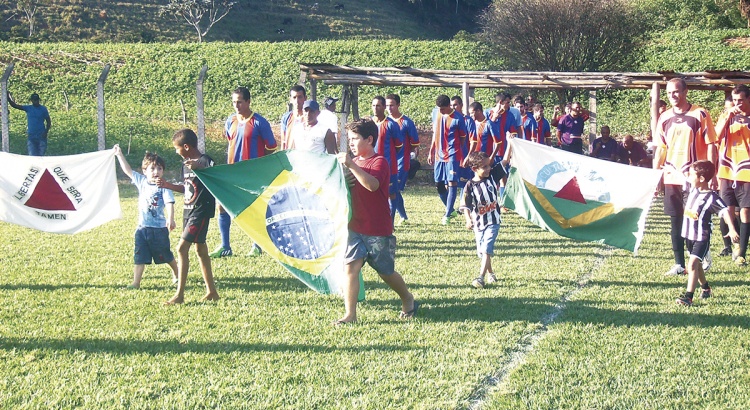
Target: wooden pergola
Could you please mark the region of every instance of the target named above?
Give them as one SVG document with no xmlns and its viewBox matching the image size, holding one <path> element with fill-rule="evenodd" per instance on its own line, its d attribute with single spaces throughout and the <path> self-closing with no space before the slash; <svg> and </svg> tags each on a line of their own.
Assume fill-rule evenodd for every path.
<svg viewBox="0 0 750 410">
<path fill-rule="evenodd" d="M 359 118 L 358 105 L 358 86 L 369 85 L 386 87 L 401 86 L 437 87 L 461 88 L 464 102 L 464 110 L 473 100 L 474 88 L 512 88 L 549 90 L 562 89 L 583 89 L 589 91 L 589 99 L 590 123 L 589 138 L 595 137 L 597 129 L 596 122 L 596 91 L 611 89 L 651 89 L 651 125 L 652 133 L 656 125 L 660 89 L 666 86 L 666 82 L 673 78 L 683 78 L 690 89 L 722 91 L 729 93 L 733 87 L 739 84 L 750 84 L 750 72 L 744 71 L 666 72 L 647 73 L 631 72 L 528 72 L 494 71 L 431 70 L 406 67 L 358 67 L 323 64 L 300 64 L 300 85 L 309 80 L 311 99 L 317 99 L 317 83 L 321 81 L 327 84 L 343 85 L 342 103 L 343 123 L 347 122 L 350 114 L 355 120 Z"/>
</svg>

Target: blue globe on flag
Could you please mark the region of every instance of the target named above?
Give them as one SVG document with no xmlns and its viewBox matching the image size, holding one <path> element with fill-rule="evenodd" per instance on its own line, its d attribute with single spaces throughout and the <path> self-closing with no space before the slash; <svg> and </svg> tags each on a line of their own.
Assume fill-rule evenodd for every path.
<svg viewBox="0 0 750 410">
<path fill-rule="evenodd" d="M 333 247 L 335 239 L 335 227 L 328 210 L 320 197 L 304 188 L 292 185 L 282 188 L 274 194 L 268 202 L 266 213 L 266 229 L 270 239 L 279 251 L 290 257 L 306 260 L 313 260 L 325 254 Z"/>
</svg>

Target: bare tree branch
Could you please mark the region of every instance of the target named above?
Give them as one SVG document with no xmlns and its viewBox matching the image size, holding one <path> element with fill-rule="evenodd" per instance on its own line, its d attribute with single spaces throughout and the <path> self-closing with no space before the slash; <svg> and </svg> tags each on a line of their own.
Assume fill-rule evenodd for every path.
<svg viewBox="0 0 750 410">
<path fill-rule="evenodd" d="M 160 7 L 160 15 L 171 15 L 178 19 L 183 19 L 196 30 L 198 37 L 198 42 L 202 42 L 204 38 L 215 24 L 226 16 L 237 2 L 233 0 L 169 0 L 168 4 Z"/>
</svg>

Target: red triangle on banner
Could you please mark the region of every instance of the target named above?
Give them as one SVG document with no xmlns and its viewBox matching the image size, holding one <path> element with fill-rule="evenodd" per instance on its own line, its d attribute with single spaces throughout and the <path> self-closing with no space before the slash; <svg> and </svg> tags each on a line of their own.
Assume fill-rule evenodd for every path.
<svg viewBox="0 0 750 410">
<path fill-rule="evenodd" d="M 76 209 L 68 196 L 46 168 L 45 170 L 34 190 L 34 191 L 24 205 L 33 208 L 51 211 L 75 211 Z"/>
<path fill-rule="evenodd" d="M 564 199 L 581 203 L 586 205 L 586 202 L 582 194 L 575 175 L 571 180 L 566 183 L 566 185 L 555 194 L 554 197 Z"/>
</svg>

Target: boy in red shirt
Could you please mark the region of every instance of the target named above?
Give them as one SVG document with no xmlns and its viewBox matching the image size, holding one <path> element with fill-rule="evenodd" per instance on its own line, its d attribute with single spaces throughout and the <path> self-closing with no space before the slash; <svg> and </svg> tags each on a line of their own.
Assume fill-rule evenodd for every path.
<svg viewBox="0 0 750 410">
<path fill-rule="evenodd" d="M 402 302 L 401 318 L 410 319 L 416 314 L 419 304 L 408 289 L 401 275 L 395 271 L 395 259 L 396 239 L 393 235 L 393 225 L 390 213 L 389 194 L 390 169 L 384 157 L 375 153 L 375 146 L 378 136 L 378 126 L 370 119 L 363 119 L 347 124 L 349 146 L 354 158 L 345 153 L 337 154 L 339 163 L 351 172 L 354 181 L 351 190 L 352 217 L 349 223 L 349 238 L 344 262 L 346 278 L 343 288 L 345 307 L 345 315 L 333 323 L 339 325 L 356 322 L 356 312 L 359 284 L 359 272 L 366 262 L 380 275 L 381 279 L 398 294 Z"/>
</svg>

